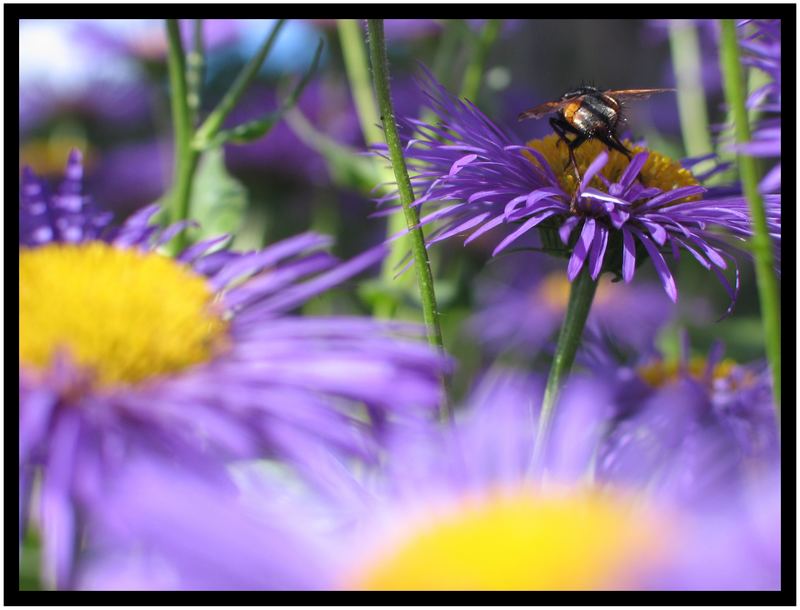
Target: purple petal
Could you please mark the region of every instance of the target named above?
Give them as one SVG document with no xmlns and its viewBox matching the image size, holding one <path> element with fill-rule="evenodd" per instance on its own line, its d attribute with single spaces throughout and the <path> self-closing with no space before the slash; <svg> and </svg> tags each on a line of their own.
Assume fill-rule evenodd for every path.
<svg viewBox="0 0 800 610">
<path fill-rule="evenodd" d="M 380 244 L 323 274 L 305 283 L 293 286 L 274 296 L 263 301 L 259 305 L 248 312 L 256 312 L 260 313 L 281 311 L 285 311 L 297 306 L 313 296 L 328 289 L 365 270 L 381 260 L 385 255 L 387 251 L 384 244 Z"/>
<path fill-rule="evenodd" d="M 453 163 L 450 168 L 448 175 L 448 177 L 452 177 L 456 175 L 460 172 L 462 168 L 478 158 L 478 154 L 470 154 L 460 158 Z"/>
<path fill-rule="evenodd" d="M 224 243 L 226 240 L 230 239 L 230 235 L 223 235 L 201 241 L 200 241 L 184 250 L 176 259 L 185 263 L 190 263 L 216 245 Z"/>
<path fill-rule="evenodd" d="M 575 227 L 579 222 L 580 219 L 576 216 L 569 216 L 566 220 L 559 228 L 559 235 L 562 241 L 565 245 L 568 244 L 569 239 L 572 232 Z"/>
<path fill-rule="evenodd" d="M 524 223 L 517 229 L 500 242 L 491 255 L 495 256 L 498 254 L 521 236 L 540 223 L 553 215 L 553 212 L 546 212 L 542 214 L 532 217 Z"/>
<path fill-rule="evenodd" d="M 490 216 L 490 212 L 487 212 L 471 218 L 464 222 L 457 225 L 453 228 L 448 230 L 428 241 L 428 246 L 438 242 L 453 236 L 461 232 L 468 230 L 484 221 L 484 220 Z"/>
<path fill-rule="evenodd" d="M 582 178 L 579 188 L 579 192 L 583 192 L 594 177 L 606 164 L 609 156 L 607 152 L 604 150 L 594 159 L 587 169 Z"/>
<path fill-rule="evenodd" d="M 626 283 L 628 283 L 633 279 L 636 264 L 635 253 L 636 252 L 634 239 L 630 231 L 626 228 L 622 228 L 623 244 L 623 251 L 622 272 L 623 278 Z"/>
<path fill-rule="evenodd" d="M 243 275 L 254 273 L 263 268 L 276 263 L 281 260 L 308 250 L 328 246 L 332 241 L 330 237 L 308 232 L 281 241 L 261 251 L 239 257 L 227 264 L 211 278 L 211 284 L 215 289 L 220 290 L 233 280 Z"/>
<path fill-rule="evenodd" d="M 618 184 L 626 189 L 631 185 L 638 175 L 649 157 L 650 152 L 642 152 L 635 155 L 623 173 Z"/>
<path fill-rule="evenodd" d="M 468 244 L 490 230 L 502 223 L 505 219 L 503 214 L 500 214 L 493 219 L 487 222 L 475 231 L 464 241 L 464 245 Z"/>
<path fill-rule="evenodd" d="M 680 199 L 704 193 L 707 190 L 701 186 L 686 186 L 662 193 L 647 202 L 640 207 L 640 212 L 656 208 Z"/>
<path fill-rule="evenodd" d="M 677 302 L 678 295 L 676 285 L 673 277 L 661 253 L 653 242 L 650 237 L 635 229 L 631 229 L 636 235 L 642 243 L 650 256 L 659 277 L 666 292 L 672 301 Z"/>
<path fill-rule="evenodd" d="M 609 235 L 608 229 L 598 224 L 597 226 L 595 239 L 593 240 L 589 258 L 590 271 L 592 279 L 596 280 L 601 271 Z"/>
<path fill-rule="evenodd" d="M 585 261 L 595 233 L 595 226 L 596 222 L 592 217 L 585 220 L 578 242 L 568 263 L 567 276 L 569 281 L 573 281 L 580 271 Z"/>
</svg>

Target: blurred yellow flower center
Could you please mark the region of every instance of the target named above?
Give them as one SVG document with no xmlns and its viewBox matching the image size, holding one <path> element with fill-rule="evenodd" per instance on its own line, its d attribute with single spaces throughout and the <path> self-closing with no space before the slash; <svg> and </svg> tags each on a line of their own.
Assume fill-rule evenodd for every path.
<svg viewBox="0 0 800 610">
<path fill-rule="evenodd" d="M 699 357 L 692 357 L 685 368 L 677 361 L 669 361 L 657 360 L 637 368 L 638 375 L 644 382 L 653 387 L 662 387 L 675 382 L 683 371 L 692 378 L 699 381 L 703 380 L 708 365 L 706 359 Z M 712 380 L 724 379 L 729 377 L 737 365 L 733 359 L 724 359 L 713 368 L 712 375 Z"/>
<path fill-rule="evenodd" d="M 657 152 L 633 145 L 628 139 L 622 142 L 634 155 L 641 152 L 650 152 L 649 156 L 640 173 L 644 185 L 668 191 L 681 187 L 699 184 L 691 172 L 672 159 Z M 528 141 L 527 146 L 536 150 L 542 155 L 558 179 L 565 192 L 573 194 L 578 186 L 571 166 L 567 146 L 555 133 L 541 139 Z M 609 151 L 605 144 L 597 140 L 589 140 L 575 149 L 575 157 L 581 176 L 583 176 L 591 162 L 604 150 L 609 152 L 609 159 L 600 172 L 611 183 L 618 182 L 630 162 L 621 152 L 613 150 Z M 606 187 L 599 178 L 595 176 L 589 185 L 606 193 Z M 531 153 L 523 151 L 527 158 L 538 166 L 539 162 Z M 688 197 L 682 201 L 693 199 Z"/>
<path fill-rule="evenodd" d="M 224 344 L 227 324 L 213 305 L 214 294 L 204 278 L 172 259 L 156 253 L 117 248 L 100 241 L 77 245 L 54 244 L 34 249 L 21 249 L 19 254 L 20 364 L 37 369 L 46 369 L 59 350 L 65 350 L 78 365 L 87 369 L 100 386 L 108 386 L 140 382 L 152 377 L 175 372 L 210 359 Z"/>
<path fill-rule="evenodd" d="M 571 283 L 563 272 L 551 272 L 535 287 L 534 298 L 538 304 L 541 300 L 552 310 L 556 312 L 564 312 L 568 305 Z M 612 287 L 612 283 L 605 278 L 601 277 L 593 301 L 594 305 L 606 303 L 610 301 L 614 290 L 620 287 Z"/>
<path fill-rule="evenodd" d="M 434 515 L 369 558 L 346 583 L 347 588 L 375 590 L 580 590 L 636 588 L 642 576 L 664 557 L 666 549 L 663 523 L 655 524 L 654 515 L 633 507 L 629 501 L 592 491 L 573 492 L 569 495 L 543 497 L 527 491 L 466 501 Z"/>
<path fill-rule="evenodd" d="M 61 176 L 64 170 L 64 159 L 68 157 L 71 150 L 77 149 L 83 151 L 83 168 L 90 168 L 94 155 L 83 136 L 79 135 L 56 133 L 48 139 L 32 139 L 23 143 L 20 148 L 20 166 L 36 167 L 37 174 L 48 176 Z"/>
</svg>

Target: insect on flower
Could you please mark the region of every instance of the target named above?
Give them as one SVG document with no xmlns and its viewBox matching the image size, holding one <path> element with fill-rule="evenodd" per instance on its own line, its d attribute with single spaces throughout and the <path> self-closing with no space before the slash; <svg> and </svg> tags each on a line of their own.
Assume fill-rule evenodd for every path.
<svg viewBox="0 0 800 610">
<path fill-rule="evenodd" d="M 568 145 L 571 166 L 579 183 L 581 178 L 573 151 L 589 139 L 596 138 L 612 149 L 624 154 L 630 161 L 631 153 L 619 139 L 617 129 L 621 121 L 624 122 L 621 112 L 625 101 L 649 98 L 653 94 L 675 91 L 672 89 L 642 89 L 602 90 L 592 86 L 583 86 L 562 95 L 559 100 L 544 103 L 523 112 L 518 116 L 518 120 L 538 119 L 554 112 L 558 115 L 548 120 L 556 134 Z M 574 136 L 571 140 L 566 137 L 568 133 Z"/>
</svg>

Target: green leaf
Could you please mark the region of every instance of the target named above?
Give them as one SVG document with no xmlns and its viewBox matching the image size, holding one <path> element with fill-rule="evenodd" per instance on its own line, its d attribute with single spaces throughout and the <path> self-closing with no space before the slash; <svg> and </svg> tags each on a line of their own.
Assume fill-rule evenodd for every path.
<svg viewBox="0 0 800 610">
<path fill-rule="evenodd" d="M 225 144 L 243 144 L 250 143 L 267 135 L 271 130 L 283 117 L 285 113 L 294 107 L 314 74 L 317 70 L 324 45 L 323 40 L 320 39 L 311 64 L 306 72 L 292 91 L 283 101 L 278 109 L 268 113 L 257 119 L 246 122 L 231 129 L 218 131 L 213 137 L 208 138 L 205 131 L 201 129 L 191 145 L 197 150 L 206 150 L 219 147 Z"/>
<path fill-rule="evenodd" d="M 200 223 L 200 227 L 189 231 L 193 241 L 226 233 L 235 233 L 241 226 L 248 202 L 247 190 L 239 181 L 228 173 L 224 160 L 224 152 L 222 148 L 213 148 L 205 154 L 196 172 L 191 203 L 191 216 Z"/>
</svg>

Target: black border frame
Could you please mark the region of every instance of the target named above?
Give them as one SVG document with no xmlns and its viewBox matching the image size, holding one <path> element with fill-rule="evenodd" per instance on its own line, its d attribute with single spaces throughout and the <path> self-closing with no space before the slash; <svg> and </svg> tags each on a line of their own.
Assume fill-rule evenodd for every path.
<svg viewBox="0 0 800 610">
<path fill-rule="evenodd" d="M 69 591 L 19 591 L 19 547 L 14 547 L 12 532 L 18 529 L 7 501 L 4 516 L 5 538 L 4 605 L 176 605 L 180 606 L 237 605 L 465 605 L 666 605 L 691 603 L 701 605 L 796 605 L 796 483 L 796 332 L 787 333 L 782 356 L 784 369 L 782 427 L 782 515 L 793 515 L 795 519 L 782 519 L 782 591 L 530 592 L 364 592 L 312 591 L 251 593 L 218 591 L 114 592 Z M 204 4 L 200 5 L 162 4 L 4 4 L 5 82 L 19 62 L 18 23 L 19 18 L 74 18 L 86 16 L 135 17 L 187 17 L 186 13 L 201 13 L 203 17 L 290 17 L 315 13 L 323 18 L 403 17 L 409 9 L 421 8 L 432 18 L 452 18 L 457 5 L 459 17 L 514 16 L 526 11 L 518 4 L 421 4 Z M 738 18 L 758 16 L 782 19 L 782 40 L 790 51 L 782 56 L 783 95 L 789 112 L 782 116 L 782 169 L 796 194 L 796 114 L 790 111 L 796 107 L 796 4 L 537 4 L 534 11 L 543 18 L 566 13 L 583 18 L 612 18 L 620 14 L 642 18 Z M 18 174 L 18 146 L 8 134 L 5 140 L 5 286 L 6 290 L 5 327 L 6 380 L 10 379 L 10 347 L 19 331 L 8 304 L 15 292 L 8 287 L 18 287 L 18 268 L 12 268 L 14 227 L 10 202 L 17 198 L 19 183 L 10 177 Z M 18 487 L 12 490 L 10 483 L 19 476 L 12 468 L 14 452 L 18 454 L 19 438 L 12 431 L 18 427 L 17 411 L 8 407 L 4 413 L 5 498 L 19 497 Z M 784 196 L 782 202 L 783 220 L 788 210 L 790 232 L 781 239 L 791 255 L 782 259 L 782 273 L 792 283 L 796 277 L 796 198 Z M 19 122 L 19 103 L 13 103 L 7 90 L 4 116 L 6 128 Z M 797 283 L 794 290 L 782 290 L 782 311 L 795 313 Z M 12 397 L 9 383 L 6 387 L 6 404 L 19 404 Z M 782 329 L 795 331 L 796 318 L 792 316 Z"/>
</svg>

